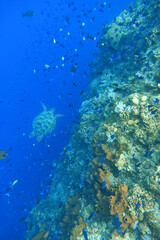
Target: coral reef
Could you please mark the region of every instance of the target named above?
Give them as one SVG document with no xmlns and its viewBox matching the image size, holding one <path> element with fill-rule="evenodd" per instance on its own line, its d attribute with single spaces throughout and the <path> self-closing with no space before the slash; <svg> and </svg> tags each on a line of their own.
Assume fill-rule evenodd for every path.
<svg viewBox="0 0 160 240">
<path fill-rule="evenodd" d="M 27 240 L 42 229 L 48 229 L 50 233 L 47 239 L 52 239 L 52 234 L 55 234 L 57 240 L 62 239 L 71 239 L 84 240 L 83 229 L 85 228 L 88 238 L 97 240 L 108 239 L 126 239 L 131 240 L 142 239 L 150 239 L 155 240 L 160 239 L 160 198 L 160 162 L 159 157 L 160 135 L 160 37 L 159 23 L 160 19 L 160 0 L 144 1 L 140 0 L 130 5 L 129 11 L 124 11 L 111 22 L 103 27 L 101 36 L 98 45 L 100 53 L 91 65 L 91 74 L 88 88 L 84 96 L 86 96 L 80 108 L 80 124 L 62 153 L 61 160 L 56 169 L 48 196 L 33 208 L 28 221 L 30 227 L 25 235 Z M 115 215 L 118 220 L 117 227 L 114 223 Z"/>
<path fill-rule="evenodd" d="M 62 216 L 60 216 L 61 220 L 62 234 L 61 239 L 68 239 L 73 240 L 71 239 L 76 239 L 82 231 L 85 225 L 84 221 L 83 220 L 81 216 L 79 219 L 79 212 L 81 208 L 80 196 L 77 192 L 74 196 L 68 198 L 63 211 L 62 212 Z"/>
</svg>

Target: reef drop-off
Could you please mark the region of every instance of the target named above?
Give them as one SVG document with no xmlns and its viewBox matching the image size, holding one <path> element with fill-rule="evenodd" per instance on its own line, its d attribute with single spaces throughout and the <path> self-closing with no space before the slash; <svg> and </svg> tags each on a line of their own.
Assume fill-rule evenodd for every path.
<svg viewBox="0 0 160 240">
<path fill-rule="evenodd" d="M 45 230 L 49 232 L 47 239 L 76 240 L 84 240 L 86 237 L 91 240 L 114 239 L 160 239 L 160 160 L 159 156 L 160 150 L 160 46 L 160 0 L 140 1 L 130 5 L 129 10 L 123 12 L 111 22 L 103 27 L 101 37 L 98 44 L 100 52 L 99 56 L 91 65 L 92 69 L 89 85 L 80 109 L 80 124 L 62 154 L 61 160 L 56 170 L 48 196 L 39 203 L 32 209 L 28 220 L 29 226 L 26 236 L 27 240 L 40 232 Z"/>
</svg>

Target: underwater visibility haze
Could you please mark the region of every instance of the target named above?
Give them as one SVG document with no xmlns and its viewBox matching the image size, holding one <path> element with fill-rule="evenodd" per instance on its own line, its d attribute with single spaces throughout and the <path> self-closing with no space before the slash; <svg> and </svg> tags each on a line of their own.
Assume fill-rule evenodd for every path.
<svg viewBox="0 0 160 240">
<path fill-rule="evenodd" d="M 160 240 L 160 120 L 160 0 L 139 0 L 135 1 L 123 0 L 102 1 L 42 0 L 14 1 L 8 0 L 0 2 L 1 16 L 0 26 L 1 30 L 0 46 L 1 50 L 0 79 L 0 109 L 1 113 L 0 126 L 0 229 L 0 240 L 89 240 L 128 239 L 134 240 L 149 239 Z"/>
</svg>

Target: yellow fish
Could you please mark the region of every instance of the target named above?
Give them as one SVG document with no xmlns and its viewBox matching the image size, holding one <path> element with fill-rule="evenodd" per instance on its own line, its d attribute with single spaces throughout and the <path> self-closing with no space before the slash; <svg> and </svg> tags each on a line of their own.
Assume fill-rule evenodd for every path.
<svg viewBox="0 0 160 240">
<path fill-rule="evenodd" d="M 47 64 L 44 65 L 47 69 L 51 67 Z"/>
</svg>

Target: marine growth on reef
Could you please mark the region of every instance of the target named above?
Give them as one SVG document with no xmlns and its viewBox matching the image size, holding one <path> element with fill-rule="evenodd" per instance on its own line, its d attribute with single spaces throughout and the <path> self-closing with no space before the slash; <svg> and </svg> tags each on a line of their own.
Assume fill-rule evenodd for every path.
<svg viewBox="0 0 160 240">
<path fill-rule="evenodd" d="M 27 240 L 41 231 L 48 230 L 49 234 L 47 239 L 76 240 L 90 239 L 103 240 L 107 239 L 154 240 L 160 239 L 160 154 L 160 4 L 160 0 L 144 1 L 140 0 L 130 6 L 128 11 L 124 11 L 111 22 L 103 27 L 101 37 L 98 45 L 100 54 L 91 65 L 91 73 L 90 82 L 86 94 L 86 98 L 82 103 L 80 110 L 80 122 L 78 128 L 63 151 L 61 160 L 54 175 L 52 184 L 48 196 L 32 209 L 28 220 L 29 226 L 26 236 Z M 43 138 L 42 129 L 46 134 L 55 128 L 54 120 L 56 115 L 50 110 L 52 124 L 47 127 L 49 123 L 48 112 L 45 108 L 43 112 L 36 117 L 33 123 L 33 132 L 31 136 L 37 136 L 37 141 Z"/>
</svg>

